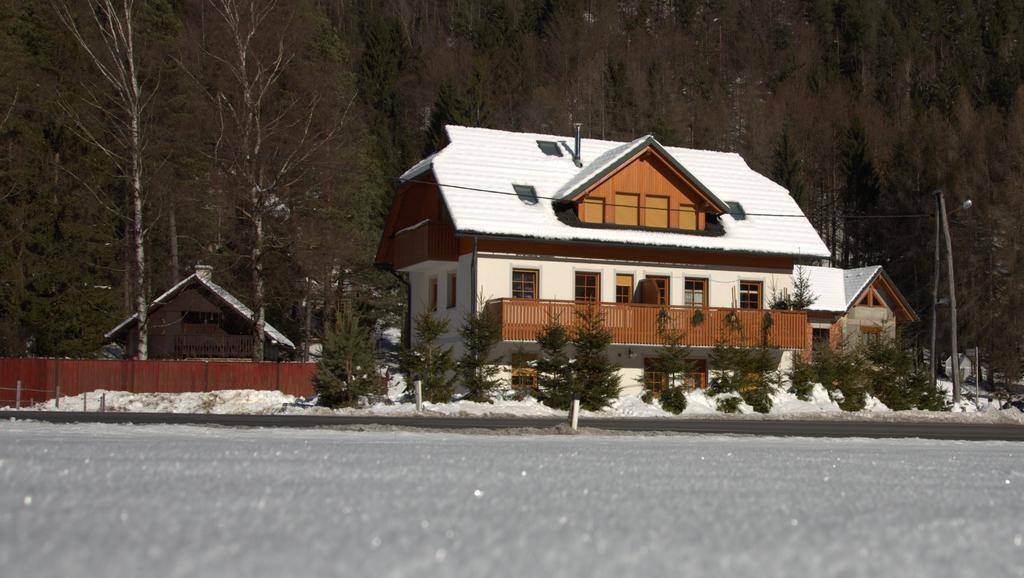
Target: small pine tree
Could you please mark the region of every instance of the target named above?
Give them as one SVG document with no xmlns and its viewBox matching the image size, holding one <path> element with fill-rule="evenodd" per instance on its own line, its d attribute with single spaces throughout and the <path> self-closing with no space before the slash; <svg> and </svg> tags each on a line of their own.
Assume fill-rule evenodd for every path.
<svg viewBox="0 0 1024 578">
<path fill-rule="evenodd" d="M 677 414 L 686 409 L 687 401 L 683 387 L 686 376 L 692 369 L 692 363 L 689 359 L 690 349 L 682 345 L 685 336 L 684 332 L 673 327 L 672 320 L 667 309 L 661 309 L 658 315 L 658 330 L 659 338 L 662 344 L 652 361 L 652 369 L 666 376 L 666 390 L 659 396 L 663 409 Z M 653 398 L 653 392 L 646 392 L 644 396 L 645 401 Z"/>
<path fill-rule="evenodd" d="M 460 333 L 464 346 L 464 352 L 458 362 L 458 370 L 462 384 L 468 391 L 465 399 L 480 402 L 490 402 L 492 394 L 500 384 L 500 380 L 497 376 L 500 370 L 496 359 L 491 359 L 491 353 L 501 336 L 501 326 L 487 308 L 479 311 L 470 311 L 466 316 Z"/>
<path fill-rule="evenodd" d="M 557 319 L 549 319 L 536 338 L 541 353 L 536 362 L 538 390 L 537 397 L 541 402 L 553 408 L 565 410 L 569 408 L 573 397 L 573 374 L 571 361 L 567 351 L 570 341 L 568 331 Z"/>
<path fill-rule="evenodd" d="M 882 340 L 877 343 L 863 347 L 860 353 L 863 360 L 864 372 L 868 390 L 889 408 L 895 410 L 918 409 L 941 410 L 948 409 L 942 392 L 931 386 L 930 380 L 923 370 L 916 366 L 912 353 L 896 340 Z"/>
<path fill-rule="evenodd" d="M 710 395 L 737 394 L 756 411 L 762 413 L 769 412 L 773 404 L 771 396 L 779 386 L 781 378 L 768 348 L 758 348 L 738 347 L 719 342 L 711 353 L 711 361 L 717 375 L 707 389 Z"/>
<path fill-rule="evenodd" d="M 817 301 L 817 296 L 813 293 L 809 276 L 804 266 L 797 266 L 794 281 L 793 291 L 788 301 L 789 308 L 795 310 L 805 310 Z"/>
<path fill-rule="evenodd" d="M 322 353 L 313 380 L 318 396 L 317 401 L 319 405 L 331 407 L 354 406 L 363 398 L 383 393 L 377 369 L 378 365 L 373 341 L 370 331 L 359 323 L 358 318 L 349 310 L 338 313 L 334 321 L 329 324 L 322 343 Z"/>
<path fill-rule="evenodd" d="M 418 377 L 422 382 L 423 399 L 434 403 L 444 403 L 452 400 L 453 388 L 449 376 L 456 368 L 451 348 L 437 345 L 438 338 L 448 331 L 448 319 L 438 320 L 428 311 L 424 311 L 415 320 L 417 346 L 409 349 L 403 349 L 400 355 L 403 368 L 407 375 L 406 394 L 411 393 L 414 379 Z"/>
<path fill-rule="evenodd" d="M 596 307 L 586 307 L 577 311 L 577 324 L 571 336 L 575 351 L 575 358 L 572 363 L 574 387 L 580 398 L 580 406 L 585 409 L 597 411 L 604 408 L 614 399 L 618 397 L 620 387 L 619 366 L 611 361 L 606 353 L 607 347 L 611 344 L 613 336 L 605 326 L 603 316 Z"/>
</svg>

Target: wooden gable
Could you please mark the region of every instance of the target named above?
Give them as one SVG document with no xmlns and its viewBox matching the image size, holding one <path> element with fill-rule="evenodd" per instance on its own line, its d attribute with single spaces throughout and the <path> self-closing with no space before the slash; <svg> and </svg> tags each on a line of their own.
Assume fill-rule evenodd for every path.
<svg viewBox="0 0 1024 578">
<path fill-rule="evenodd" d="M 385 224 L 381 239 L 375 259 L 375 263 L 393 263 L 394 243 L 396 233 L 425 221 L 451 229 L 452 221 L 434 176 L 431 171 L 416 179 L 402 184 L 397 192 Z"/>
<path fill-rule="evenodd" d="M 654 147 L 648 146 L 639 151 L 629 159 L 582 191 L 573 199 L 578 208 L 577 213 L 582 221 L 593 223 L 603 223 L 645 227 L 699 230 L 704 230 L 707 212 L 718 213 L 714 204 L 687 176 L 683 174 Z"/>
<path fill-rule="evenodd" d="M 902 295 L 883 270 L 861 292 L 852 302 L 854 307 L 884 307 L 892 311 L 898 321 L 904 322 L 911 321 L 917 321 L 919 318 Z"/>
</svg>

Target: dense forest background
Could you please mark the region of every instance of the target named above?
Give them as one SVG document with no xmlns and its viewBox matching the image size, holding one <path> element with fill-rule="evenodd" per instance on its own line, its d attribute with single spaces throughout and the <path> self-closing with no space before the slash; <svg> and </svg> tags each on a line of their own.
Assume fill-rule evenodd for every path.
<svg viewBox="0 0 1024 578">
<path fill-rule="evenodd" d="M 266 305 L 267 320 L 299 342 L 319 310 L 331 311 L 339 299 L 349 299 L 366 317 L 399 324 L 402 296 L 397 279 L 370 266 L 378 237 L 400 171 L 442 144 L 444 123 L 567 134 L 577 121 L 589 137 L 627 140 L 653 132 L 664 144 L 740 152 L 753 167 L 788 187 L 832 249 L 836 266 L 883 264 L 924 319 L 907 333 L 918 346 L 926 344 L 934 253 L 934 189 L 943 188 L 951 208 L 970 197 L 975 206 L 950 217 L 957 273 L 961 344 L 980 346 L 1003 375 L 1020 376 L 1024 359 L 1024 55 L 1024 0 L 618 0 L 413 1 L 409 0 L 154 0 L 134 3 L 131 32 L 140 99 L 143 268 L 134 257 L 132 183 L 126 176 L 124 95 L 111 88 L 96 63 L 117 60 L 101 50 L 108 17 L 101 2 L 21 1 L 0 4 L 0 355 L 94 356 L 106 331 L 131 312 L 140 290 L 151 299 L 202 262 L 214 266 L 214 279 L 251 305 Z M 947 331 L 947 308 L 940 308 L 940 333 Z"/>
</svg>

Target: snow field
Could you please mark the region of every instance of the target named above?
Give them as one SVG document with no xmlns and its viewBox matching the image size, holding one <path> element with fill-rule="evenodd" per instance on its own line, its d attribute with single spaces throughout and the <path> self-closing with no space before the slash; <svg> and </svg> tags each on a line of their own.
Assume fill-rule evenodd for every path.
<svg viewBox="0 0 1024 578">
<path fill-rule="evenodd" d="M 1024 576 L 1024 443 L 774 438 L 710 436 L 488 436 L 393 432 L 234 429 L 179 426 L 56 425 L 2 421 L 0 429 L 0 563 L 7 576 L 352 576 L 752 576 L 878 577 Z"/>
</svg>

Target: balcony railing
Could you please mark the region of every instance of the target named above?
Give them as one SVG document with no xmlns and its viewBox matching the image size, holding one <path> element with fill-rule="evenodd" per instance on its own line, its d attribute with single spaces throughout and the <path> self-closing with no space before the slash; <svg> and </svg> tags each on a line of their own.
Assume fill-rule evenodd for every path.
<svg viewBox="0 0 1024 578">
<path fill-rule="evenodd" d="M 252 356 L 256 337 L 251 335 L 185 335 L 174 336 L 174 356 L 179 359 L 184 358 L 247 358 Z"/>
<path fill-rule="evenodd" d="M 533 341 L 546 323 L 555 318 L 568 328 L 576 325 L 578 312 L 589 307 L 597 307 L 603 316 L 605 327 L 613 333 L 613 343 L 635 345 L 660 345 L 662 341 L 659 336 L 659 314 L 662 309 L 666 310 L 668 327 L 683 334 L 683 345 L 698 347 L 712 347 L 720 343 L 748 347 L 766 346 L 778 349 L 807 349 L 809 345 L 809 333 L 806 312 L 798 311 L 706 308 L 634 304 L 599 303 L 547 300 L 504 299 L 490 300 L 485 306 L 500 320 L 502 339 L 512 341 Z M 771 322 L 766 324 L 766 313 Z"/>
<path fill-rule="evenodd" d="M 428 221 L 416 226 L 401 231 L 395 235 L 394 246 L 394 268 L 401 269 L 426 261 L 456 261 L 458 257 L 458 248 L 453 226 Z"/>
</svg>

